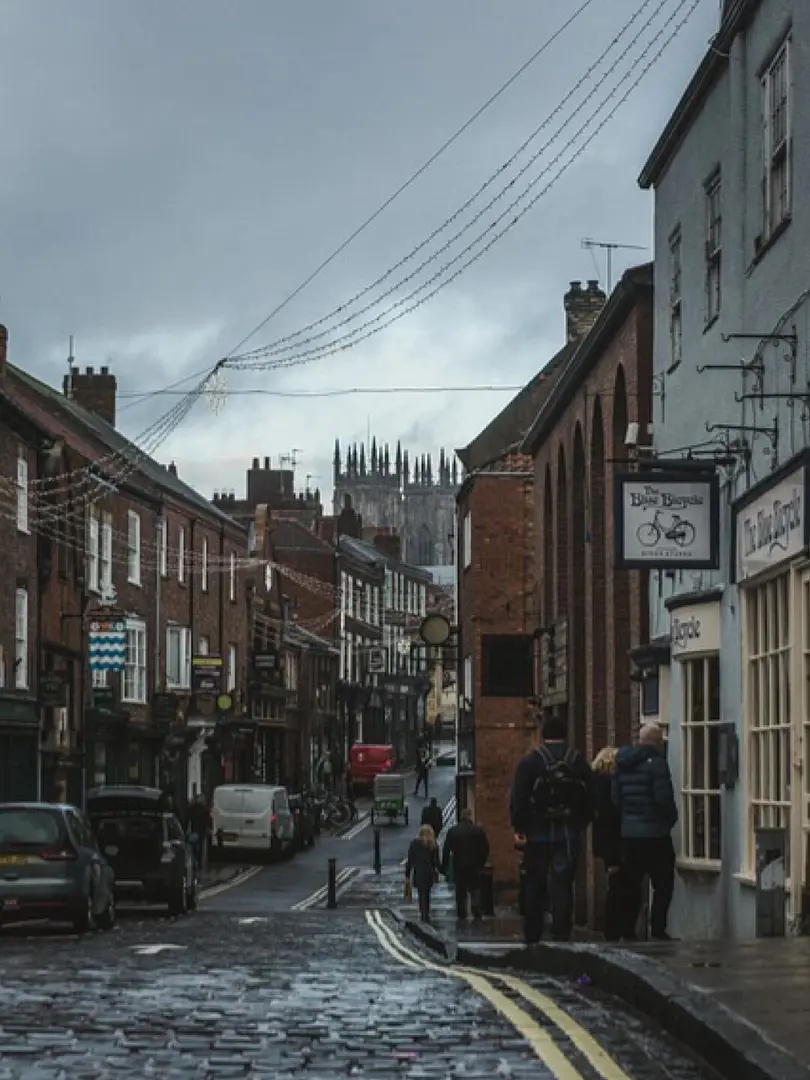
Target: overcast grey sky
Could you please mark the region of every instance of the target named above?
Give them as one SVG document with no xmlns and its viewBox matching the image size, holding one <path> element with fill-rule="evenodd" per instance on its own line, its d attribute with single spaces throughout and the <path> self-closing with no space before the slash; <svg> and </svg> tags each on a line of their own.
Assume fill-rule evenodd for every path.
<svg viewBox="0 0 810 1080">
<path fill-rule="evenodd" d="M 1 0 L 3 132 L 0 156 L 0 317 L 9 327 L 11 360 L 60 385 L 72 333 L 80 366 L 110 363 L 120 382 L 120 427 L 135 436 L 179 400 L 161 396 L 132 407 L 132 393 L 156 389 L 210 365 L 232 349 L 521 65 L 574 8 L 554 0 L 229 0 L 80 0 Z M 350 351 L 285 371 L 228 372 L 228 388 L 300 391 L 362 387 L 523 383 L 542 366 L 563 342 L 562 296 L 570 279 L 596 277 L 594 258 L 580 246 L 582 237 L 647 246 L 651 241 L 651 201 L 634 184 L 640 167 L 717 26 L 718 0 L 706 0 L 616 117 L 537 204 L 489 253 L 428 303 Z M 605 74 L 604 67 L 571 99 L 570 91 L 643 0 L 596 0 L 578 22 L 491 107 L 472 128 L 293 303 L 248 344 L 257 348 L 320 318 L 381 276 L 455 212 L 566 97 L 570 102 L 517 164 L 546 142 Z M 241 492 L 249 458 L 301 450 L 297 481 L 330 488 L 333 439 L 402 438 L 414 452 L 465 445 L 507 401 L 505 393 L 346 396 L 312 400 L 234 394 L 216 416 L 201 402 L 156 455 L 206 494 L 224 486 Z M 546 169 L 536 195 L 571 156 L 550 165 L 671 14 L 684 11 L 683 0 L 651 0 L 613 54 L 615 59 L 663 1 L 661 12 L 613 77 L 513 189 L 440 259 L 366 315 L 314 343 L 320 346 L 372 317 L 429 277 L 477 235 L 533 179 Z M 480 203 L 363 302 L 371 303 L 468 222 Z M 647 257 L 645 251 L 618 253 L 616 271 Z"/>
</svg>

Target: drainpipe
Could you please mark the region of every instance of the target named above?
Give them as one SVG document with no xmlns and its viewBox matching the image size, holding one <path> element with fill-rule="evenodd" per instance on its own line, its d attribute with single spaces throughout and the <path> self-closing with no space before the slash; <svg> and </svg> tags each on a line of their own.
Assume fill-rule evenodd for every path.
<svg viewBox="0 0 810 1080">
<path fill-rule="evenodd" d="M 162 579 L 162 557 L 164 538 L 167 532 L 167 524 L 165 510 L 165 504 L 160 509 L 157 523 L 158 547 L 155 576 L 155 611 L 154 644 L 153 699 L 161 684 L 161 621 Z M 157 754 L 153 759 L 158 785 L 161 785 L 161 755 Z"/>
</svg>

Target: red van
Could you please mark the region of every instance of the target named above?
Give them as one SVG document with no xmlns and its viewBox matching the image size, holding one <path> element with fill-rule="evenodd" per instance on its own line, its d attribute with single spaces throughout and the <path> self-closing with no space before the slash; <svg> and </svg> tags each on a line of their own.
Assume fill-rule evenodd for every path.
<svg viewBox="0 0 810 1080">
<path fill-rule="evenodd" d="M 377 745 L 355 744 L 350 751 L 350 763 L 352 778 L 355 790 L 372 789 L 375 776 L 384 773 L 392 773 L 396 771 L 396 757 L 394 747 L 390 745 Z"/>
</svg>

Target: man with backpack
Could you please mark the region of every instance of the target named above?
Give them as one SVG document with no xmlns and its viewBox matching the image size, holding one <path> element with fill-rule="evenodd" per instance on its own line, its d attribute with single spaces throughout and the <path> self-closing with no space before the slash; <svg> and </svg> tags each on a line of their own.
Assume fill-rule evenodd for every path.
<svg viewBox="0 0 810 1080">
<path fill-rule="evenodd" d="M 515 835 L 525 837 L 524 862 L 524 929 L 526 944 L 533 944 L 541 940 L 545 912 L 550 903 L 552 918 L 552 938 L 557 941 L 569 941 L 573 926 L 573 890 L 582 838 L 592 815 L 592 776 L 589 764 L 577 750 L 568 746 L 566 719 L 552 716 L 544 722 L 540 747 L 529 752 L 518 763 L 513 780 L 510 804 L 511 820 Z"/>
</svg>

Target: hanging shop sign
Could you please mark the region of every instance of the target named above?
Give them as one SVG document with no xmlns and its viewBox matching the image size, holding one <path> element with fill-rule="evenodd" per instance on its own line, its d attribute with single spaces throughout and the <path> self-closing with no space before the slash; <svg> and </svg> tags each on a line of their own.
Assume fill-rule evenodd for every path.
<svg viewBox="0 0 810 1080">
<path fill-rule="evenodd" d="M 673 659 L 684 660 L 698 654 L 712 654 L 720 651 L 721 616 L 719 602 L 683 606 L 671 611 L 670 621 L 671 653 Z"/>
<path fill-rule="evenodd" d="M 803 465 L 771 486 L 764 493 L 749 501 L 738 511 L 735 518 L 736 548 L 736 580 L 740 582 L 766 571 L 771 570 L 803 553 L 810 539 L 806 512 L 808 475 L 807 467 Z"/>
<path fill-rule="evenodd" d="M 95 620 L 90 623 L 88 637 L 89 664 L 91 671 L 119 671 L 124 668 L 126 657 L 126 623 L 122 620 Z"/>
<path fill-rule="evenodd" d="M 716 569 L 719 565 L 719 481 L 716 473 L 695 475 L 673 472 L 620 473 L 614 480 L 615 567 L 622 569 Z"/>
<path fill-rule="evenodd" d="M 192 691 L 195 695 L 208 694 L 216 696 L 220 693 L 222 680 L 223 658 L 218 655 L 201 654 L 192 656 L 191 664 L 192 672 Z"/>
</svg>

